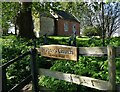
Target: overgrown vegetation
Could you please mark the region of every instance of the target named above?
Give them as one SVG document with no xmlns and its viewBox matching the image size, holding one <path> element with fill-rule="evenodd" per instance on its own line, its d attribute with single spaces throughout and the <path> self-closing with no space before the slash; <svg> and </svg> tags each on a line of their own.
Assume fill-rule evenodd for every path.
<svg viewBox="0 0 120 92">
<path fill-rule="evenodd" d="M 92 36 L 101 36 L 102 35 L 102 31 L 100 30 L 101 29 L 93 26 L 86 26 L 88 27 L 84 27 L 83 35 L 91 37 Z"/>
<path fill-rule="evenodd" d="M 108 62 L 106 57 L 99 58 L 95 57 L 90 57 L 80 56 L 79 60 L 76 62 L 65 60 L 59 60 L 47 58 L 39 57 L 37 58 L 39 67 L 44 68 L 50 69 L 51 70 L 58 71 L 66 73 L 71 73 L 79 75 L 91 77 L 99 79 L 108 80 L 108 68 L 107 64 Z M 26 40 L 21 38 L 17 38 L 14 36 L 3 36 L 2 41 L 2 63 L 5 63 L 14 58 L 27 51 L 32 47 L 33 47 L 32 40 L 26 41 L 24 41 Z M 39 82 L 40 85 L 51 89 L 53 91 L 51 92 L 56 92 L 59 90 L 60 92 L 64 92 L 68 91 L 73 92 L 98 92 L 98 90 L 91 89 L 83 86 L 70 83 L 64 81 L 56 80 L 58 79 L 42 76 L 41 75 Z M 18 83 L 24 78 L 30 74 L 30 69 L 29 65 L 30 61 L 30 56 L 26 57 L 20 61 L 16 62 L 10 66 L 7 70 L 8 89 L 14 85 Z M 85 47 L 102 46 L 102 40 L 99 38 L 77 38 L 77 46 L 80 47 Z M 68 41 L 69 37 L 53 37 L 51 36 L 47 38 L 49 44 L 61 44 L 68 45 Z M 106 40 L 105 42 L 106 47 L 109 43 L 110 44 L 114 46 L 120 46 L 120 42 L 119 37 L 115 38 L 111 38 L 110 40 Z M 116 68 L 117 68 L 116 72 L 117 76 L 116 75 L 117 83 L 120 83 L 120 77 L 119 79 L 120 74 L 119 69 L 120 71 L 120 58 L 116 58 Z M 43 44 L 43 37 L 37 39 L 37 47 L 38 47 Z"/>
</svg>

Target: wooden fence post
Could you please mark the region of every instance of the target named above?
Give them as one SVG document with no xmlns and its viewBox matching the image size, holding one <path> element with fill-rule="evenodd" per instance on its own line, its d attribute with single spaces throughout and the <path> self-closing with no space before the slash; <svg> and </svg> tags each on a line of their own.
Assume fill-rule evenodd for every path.
<svg viewBox="0 0 120 92">
<path fill-rule="evenodd" d="M 8 91 L 7 86 L 7 80 L 6 73 L 6 69 L 3 69 L 2 67 L 2 92 L 7 92 Z"/>
<path fill-rule="evenodd" d="M 36 59 L 36 53 L 37 53 L 36 49 L 31 49 L 31 68 L 32 80 L 33 88 L 33 92 L 39 92 L 38 79 L 38 69 Z"/>
<path fill-rule="evenodd" d="M 111 92 L 115 92 L 116 88 L 116 67 L 115 58 L 116 50 L 115 52 L 115 47 L 111 46 L 107 46 L 108 56 L 108 67 L 109 81 L 109 88 L 110 92 L 113 91 Z"/>
</svg>

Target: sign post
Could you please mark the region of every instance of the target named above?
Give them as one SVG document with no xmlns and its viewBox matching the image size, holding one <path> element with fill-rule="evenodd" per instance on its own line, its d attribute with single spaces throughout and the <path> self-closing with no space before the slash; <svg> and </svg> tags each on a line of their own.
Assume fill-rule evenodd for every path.
<svg viewBox="0 0 120 92">
<path fill-rule="evenodd" d="M 30 66 L 31 64 L 31 68 L 32 80 L 33 88 L 33 92 L 39 92 L 38 79 L 38 71 L 36 57 L 36 49 L 31 49 L 31 60 L 30 64 L 31 62 Z"/>
<path fill-rule="evenodd" d="M 54 58 L 61 59 L 71 60 L 75 61 L 79 60 L 78 59 L 77 51 L 78 53 L 77 47 L 62 45 L 44 45 L 39 48 L 37 48 L 38 51 L 41 55 L 42 56 Z"/>
</svg>

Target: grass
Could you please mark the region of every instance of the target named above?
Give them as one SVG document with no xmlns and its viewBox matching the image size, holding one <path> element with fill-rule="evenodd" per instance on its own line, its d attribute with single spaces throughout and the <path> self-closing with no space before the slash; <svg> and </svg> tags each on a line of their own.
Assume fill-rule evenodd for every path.
<svg viewBox="0 0 120 92">
<path fill-rule="evenodd" d="M 81 40 L 84 41 L 82 40 L 86 41 L 90 39 L 91 38 L 85 37 L 81 37 L 83 38 L 77 37 L 77 40 Z"/>
<path fill-rule="evenodd" d="M 52 38 L 56 40 L 66 39 L 70 39 L 69 38 L 68 36 L 48 36 L 48 38 Z"/>
<path fill-rule="evenodd" d="M 48 36 L 48 38 L 53 38 L 57 40 L 65 39 L 69 39 L 71 37 L 69 36 Z M 77 40 L 89 40 L 91 38 L 85 37 L 77 37 Z"/>
</svg>

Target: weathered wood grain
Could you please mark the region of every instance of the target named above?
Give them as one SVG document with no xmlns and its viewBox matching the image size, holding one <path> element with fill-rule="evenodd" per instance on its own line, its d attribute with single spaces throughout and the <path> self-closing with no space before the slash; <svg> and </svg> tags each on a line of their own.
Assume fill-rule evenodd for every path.
<svg viewBox="0 0 120 92">
<path fill-rule="evenodd" d="M 108 56 L 108 68 L 109 82 L 109 88 L 111 91 L 109 92 L 113 91 L 111 92 L 115 92 L 116 88 L 116 67 L 115 58 L 116 50 L 115 52 L 115 47 L 111 46 L 107 46 Z"/>
<path fill-rule="evenodd" d="M 38 54 L 39 52 L 41 56 L 43 56 L 52 58 L 63 59 L 77 61 L 78 60 L 77 53 L 77 47 L 62 45 L 42 45 L 44 46 L 40 46 L 40 48 L 37 48 Z"/>
<path fill-rule="evenodd" d="M 101 57 L 101 56 L 107 56 L 107 47 L 78 47 L 78 49 L 79 51 L 78 51 L 78 55 L 82 55 L 82 56 L 98 56 L 98 57 Z M 116 47 L 116 55 L 117 57 L 120 57 L 120 47 Z M 43 45 L 43 46 L 41 46 L 40 48 L 37 48 L 38 52 L 41 53 L 41 49 L 40 48 L 43 48 L 44 46 L 47 47 L 48 46 L 49 49 L 50 45 Z M 59 45 L 59 46 L 63 46 L 63 45 Z M 62 58 L 59 58 L 59 59 L 62 59 Z M 69 58 L 71 58 L 71 56 Z M 73 47 L 73 48 L 75 48 Z M 76 50 L 74 49 L 74 50 Z M 52 45 L 51 45 L 52 46 Z M 55 46 L 55 45 L 54 45 Z M 72 47 L 72 46 L 71 46 Z M 56 47 L 55 47 L 56 48 Z M 44 55 L 45 56 L 45 55 Z M 49 56 L 50 57 L 50 56 Z"/>
<path fill-rule="evenodd" d="M 73 74 L 69 74 L 55 71 L 53 71 L 46 69 L 39 69 L 39 74 L 42 75 L 48 76 L 56 78 L 60 80 L 63 80 L 77 84 L 86 86 L 92 88 L 94 88 L 100 90 L 108 90 L 108 82 L 106 81 L 101 80 L 88 77 L 77 75 Z"/>
<path fill-rule="evenodd" d="M 101 56 L 99 57 L 103 56 L 107 56 L 107 48 L 105 47 L 79 47 L 79 55 L 92 56 Z"/>
</svg>

